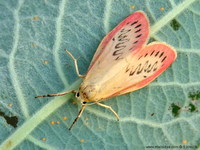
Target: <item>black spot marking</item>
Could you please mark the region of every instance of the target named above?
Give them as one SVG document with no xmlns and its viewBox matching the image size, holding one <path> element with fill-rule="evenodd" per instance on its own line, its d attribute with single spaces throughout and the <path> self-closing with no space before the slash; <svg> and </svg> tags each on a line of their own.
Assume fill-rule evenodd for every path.
<svg viewBox="0 0 200 150">
<path fill-rule="evenodd" d="M 142 64 L 139 64 L 138 67 L 136 68 L 138 71 L 137 71 L 137 74 L 140 74 L 143 70 Z M 137 68 L 138 68 L 138 69 Z"/>
<path fill-rule="evenodd" d="M 118 41 L 128 42 L 130 39 L 127 38 L 127 35 L 122 34 L 118 36 Z"/>
<path fill-rule="evenodd" d="M 153 71 L 156 71 L 157 70 L 157 66 L 158 62 L 157 60 L 153 65 L 152 67 Z"/>
<path fill-rule="evenodd" d="M 129 76 L 130 76 L 134 75 L 135 71 L 131 72 L 133 71 L 130 71 Z"/>
<path fill-rule="evenodd" d="M 113 56 L 120 55 L 123 53 L 121 52 L 122 53 L 118 52 L 121 50 L 117 50 L 113 52 Z"/>
<path fill-rule="evenodd" d="M 144 57 L 145 57 L 149 54 L 147 52 Z"/>
<path fill-rule="evenodd" d="M 152 65 L 152 67 L 151 67 L 151 63 L 146 70 L 147 73 L 151 72 L 153 70 L 153 71 L 156 71 L 157 70 L 157 63 L 159 62 L 157 61 Z M 151 68 L 150 67 L 151 67 Z"/>
<path fill-rule="evenodd" d="M 158 65 L 158 61 L 157 61 L 152 64 L 149 64 L 151 63 L 147 60 L 144 64 L 140 63 L 140 64 L 136 66 L 136 67 L 135 69 L 133 65 L 130 71 L 130 68 L 126 70 L 126 72 L 130 72 L 129 75 L 129 76 L 133 76 L 136 72 L 137 75 L 142 73 L 142 72 L 146 73 L 150 73 L 151 71 L 151 73 L 155 72 L 158 68 L 157 63 Z M 145 78 L 148 76 L 144 75 L 142 76 Z M 138 59 L 139 60 L 142 56 Z"/>
<path fill-rule="evenodd" d="M 144 71 L 148 73 L 151 71 L 151 67 L 150 69 L 151 65 L 150 63 L 148 66 Z"/>
<path fill-rule="evenodd" d="M 132 26 L 137 23 L 139 22 L 137 21 L 134 22 L 130 25 Z"/>
<path fill-rule="evenodd" d="M 181 24 L 175 19 L 173 19 L 170 23 L 170 25 L 173 29 L 174 30 L 176 31 L 179 30 L 180 26 L 181 28 Z"/>
<path fill-rule="evenodd" d="M 131 47 L 129 50 L 129 51 L 133 49 L 135 47 Z"/>
<path fill-rule="evenodd" d="M 114 41 L 115 41 L 115 38 L 111 39 Z"/>
<path fill-rule="evenodd" d="M 137 59 L 139 60 L 144 56 L 141 56 Z"/>
<path fill-rule="evenodd" d="M 136 72 L 131 72 L 130 70 L 129 76 L 135 75 L 133 74 Z"/>
<path fill-rule="evenodd" d="M 144 65 L 144 72 L 148 71 L 146 70 L 148 69 L 149 69 L 149 68 L 151 65 L 150 63 L 149 67 L 147 68 L 149 62 L 148 60 L 147 60 Z"/>
<path fill-rule="evenodd" d="M 141 24 L 140 24 L 135 27 L 136 28 L 137 28 L 141 26 Z"/>
<path fill-rule="evenodd" d="M 160 58 L 163 56 L 164 52 L 162 52 L 159 57 Z"/>
<path fill-rule="evenodd" d="M 130 71 L 130 73 L 129 76 L 131 76 L 134 75 L 136 71 L 137 71 L 137 74 L 141 73 L 142 70 L 140 70 L 142 64 L 139 64 L 134 71 Z M 143 69 L 143 68 L 142 68 Z M 138 71 L 137 70 L 138 70 Z"/>
<path fill-rule="evenodd" d="M 123 28 L 123 30 L 122 28 L 120 32 L 122 33 L 117 37 L 115 37 L 116 45 L 114 47 L 116 50 L 112 53 L 114 54 L 112 55 L 117 57 L 113 59 L 117 60 L 122 59 L 124 58 L 122 57 L 124 48 L 126 48 L 127 44 L 125 43 L 129 42 L 130 38 L 129 39 L 127 33 L 131 31 L 131 29 L 127 29 Z"/>
<path fill-rule="evenodd" d="M 122 49 L 126 47 L 126 45 L 122 45 L 125 43 L 123 42 L 119 43 L 118 42 L 115 46 L 115 50 L 116 49 L 122 48 Z"/>
<path fill-rule="evenodd" d="M 128 66 L 125 71 L 125 73 L 129 71 L 130 70 L 129 66 Z"/>
<path fill-rule="evenodd" d="M 155 72 L 157 69 L 158 68 L 154 68 L 153 71 Z"/>
<path fill-rule="evenodd" d="M 155 54 L 155 58 L 159 53 L 160 51 L 159 51 Z"/>
<path fill-rule="evenodd" d="M 129 71 L 129 69 L 126 69 L 125 73 Z"/>
<path fill-rule="evenodd" d="M 119 56 L 114 60 L 119 60 L 124 58 Z"/>
<path fill-rule="evenodd" d="M 152 51 L 153 52 L 149 55 L 152 56 L 155 51 L 156 50 Z"/>
<path fill-rule="evenodd" d="M 141 31 L 141 29 L 140 29 L 136 31 L 134 32 L 137 33 Z"/>
<path fill-rule="evenodd" d="M 124 31 L 126 32 L 122 34 L 125 34 L 131 31 L 131 29 L 129 29 L 125 31 L 124 27 L 120 32 L 124 32 Z"/>
<path fill-rule="evenodd" d="M 166 55 L 162 60 L 161 62 L 163 62 L 167 57 Z"/>
<path fill-rule="evenodd" d="M 123 33 L 119 35 L 118 38 L 119 40 L 123 40 L 122 39 L 127 37 L 127 35 L 124 35 Z"/>
<path fill-rule="evenodd" d="M 143 34 L 139 34 L 141 35 L 136 36 L 136 38 L 138 38 Z"/>
<path fill-rule="evenodd" d="M 136 41 L 132 44 L 135 44 L 139 41 Z"/>
</svg>

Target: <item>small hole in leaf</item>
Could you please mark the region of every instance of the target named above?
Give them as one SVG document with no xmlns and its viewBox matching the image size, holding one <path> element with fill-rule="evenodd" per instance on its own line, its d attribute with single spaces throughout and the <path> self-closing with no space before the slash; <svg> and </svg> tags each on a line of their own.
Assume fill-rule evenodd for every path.
<svg viewBox="0 0 200 150">
<path fill-rule="evenodd" d="M 190 103 L 188 107 L 189 107 L 189 112 L 196 112 L 197 110 L 197 106 L 196 106 L 192 103 Z"/>
<path fill-rule="evenodd" d="M 153 116 L 156 114 L 154 113 L 149 114 L 152 116 Z"/>
<path fill-rule="evenodd" d="M 172 103 L 171 106 L 172 114 L 174 117 L 178 117 L 180 113 L 181 109 L 181 106 L 178 105 L 174 103 Z"/>
<path fill-rule="evenodd" d="M 156 41 L 158 41 L 154 38 L 150 38 L 148 42 L 149 43 Z"/>
<path fill-rule="evenodd" d="M 188 95 L 188 97 L 192 99 L 193 100 L 199 100 L 200 98 L 200 91 L 192 91 L 194 92 L 189 92 Z"/>
<path fill-rule="evenodd" d="M 181 28 L 181 24 L 175 19 L 173 19 L 170 23 L 170 25 L 173 29 L 174 30 L 176 31 L 179 30 L 180 26 Z"/>
<path fill-rule="evenodd" d="M 17 127 L 18 120 L 17 116 L 7 116 L 4 112 L 0 111 L 0 116 L 2 116 L 6 121 L 6 122 L 15 128 Z"/>
</svg>

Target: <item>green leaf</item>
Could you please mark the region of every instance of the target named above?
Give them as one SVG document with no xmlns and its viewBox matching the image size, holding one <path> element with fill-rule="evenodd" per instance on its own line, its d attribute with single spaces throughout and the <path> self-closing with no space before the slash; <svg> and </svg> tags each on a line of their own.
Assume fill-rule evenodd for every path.
<svg viewBox="0 0 200 150">
<path fill-rule="evenodd" d="M 62 0 L 58 1 L 52 0 L 9 0 L 0 2 L 0 107 L 0 150 L 17 149 L 46 149 L 50 150 L 77 149 L 136 149 L 140 150 L 149 149 L 156 149 L 152 146 L 193 146 L 193 149 L 198 148 L 200 141 L 200 113 L 197 111 L 199 107 L 200 75 L 200 71 L 199 67 L 200 61 L 200 0 L 173 0 L 167 1 L 157 0 L 136 0 L 138 1 L 126 0 L 122 1 L 116 0 Z M 80 105 L 75 99 L 73 93 L 58 97 L 34 99 L 35 96 L 51 93 L 56 93 L 72 89 L 78 89 L 81 80 L 77 77 L 74 66 L 73 61 L 66 53 L 64 49 L 68 49 L 78 60 L 79 69 L 82 74 L 86 73 L 93 55 L 102 38 L 121 21 L 127 16 L 137 10 L 143 10 L 149 18 L 151 26 L 151 39 L 168 43 L 174 47 L 178 54 L 175 63 L 152 83 L 140 90 L 125 95 L 110 99 L 104 103 L 111 106 L 117 112 L 120 117 L 119 123 L 110 111 L 95 105 L 88 106 L 85 110 L 81 118 L 70 131 L 68 129 L 78 113 Z M 174 108 L 171 108 L 172 104 L 180 108 L 176 117 L 172 113 Z M 191 111 L 191 104 L 195 107 L 195 111 Z M 73 101 L 76 101 L 79 105 L 75 105 Z"/>
</svg>

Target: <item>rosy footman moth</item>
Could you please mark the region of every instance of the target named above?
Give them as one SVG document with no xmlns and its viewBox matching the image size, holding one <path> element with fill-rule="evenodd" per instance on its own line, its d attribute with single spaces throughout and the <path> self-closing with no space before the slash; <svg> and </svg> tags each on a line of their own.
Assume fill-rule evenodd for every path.
<svg viewBox="0 0 200 150">
<path fill-rule="evenodd" d="M 143 87 L 147 85 L 157 77 L 169 67 L 173 62 L 176 58 L 176 51 L 170 46 L 165 43 L 157 42 L 153 42 L 147 45 L 146 44 L 148 40 L 150 27 L 149 22 L 144 12 L 139 11 L 134 13 L 129 16 L 118 25 L 109 33 L 106 35 L 100 44 L 92 60 L 87 73 L 85 76 L 80 75 L 78 69 L 77 62 L 70 52 L 66 51 L 72 58 L 74 60 L 76 71 L 79 77 L 83 78 L 83 81 L 80 86 L 78 90 L 73 90 L 61 93 L 38 96 L 35 98 L 42 97 L 46 97 L 63 95 L 69 93 L 75 93 L 77 98 L 81 102 L 82 106 L 77 117 L 72 124 L 69 129 L 71 129 L 74 124 L 80 117 L 83 111 L 87 105 L 96 104 L 109 109 L 114 113 L 119 121 L 118 115 L 111 107 L 101 103 L 100 102 L 109 98 L 128 93 L 134 91 Z"/>
</svg>

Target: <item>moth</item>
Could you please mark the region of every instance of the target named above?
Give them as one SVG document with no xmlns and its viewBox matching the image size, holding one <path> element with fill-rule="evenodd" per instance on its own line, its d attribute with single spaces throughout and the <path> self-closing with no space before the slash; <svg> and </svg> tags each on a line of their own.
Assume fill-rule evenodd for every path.
<svg viewBox="0 0 200 150">
<path fill-rule="evenodd" d="M 163 42 L 153 42 L 147 45 L 148 39 L 149 37 L 150 27 L 148 19 L 144 12 L 138 11 L 132 14 L 125 19 L 118 25 L 109 33 L 104 37 L 102 41 L 98 47 L 85 76 L 80 74 L 78 68 L 77 61 L 74 57 L 70 52 L 66 50 L 66 52 L 70 55 L 74 62 L 77 75 L 81 78 L 83 78 L 83 81 L 80 86 L 78 90 L 73 90 L 55 94 L 49 94 L 35 97 L 35 98 L 57 96 L 64 95 L 68 93 L 75 93 L 76 98 L 80 101 L 82 106 L 76 118 L 72 124 L 69 129 L 70 130 L 76 122 L 81 116 L 84 110 L 87 105 L 97 104 L 98 105 L 106 108 L 113 112 L 117 119 L 119 120 L 118 114 L 109 106 L 101 103 L 101 101 L 137 90 L 147 85 L 157 77 L 169 67 L 175 60 L 177 55 L 175 50 L 170 46 Z"/>
</svg>

